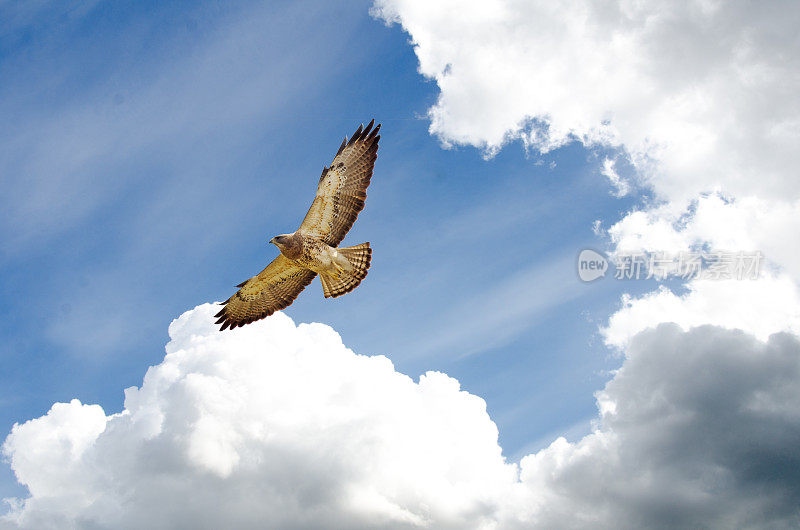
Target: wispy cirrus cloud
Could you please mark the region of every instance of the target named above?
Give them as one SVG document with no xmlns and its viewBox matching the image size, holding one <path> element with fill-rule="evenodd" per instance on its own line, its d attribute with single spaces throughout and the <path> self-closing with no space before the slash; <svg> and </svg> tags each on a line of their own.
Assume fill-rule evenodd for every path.
<svg viewBox="0 0 800 530">
<path fill-rule="evenodd" d="M 263 32 L 263 24 L 273 13 L 265 8 L 260 12 L 227 12 L 212 26 L 203 25 L 203 12 L 196 13 L 198 30 L 208 32 L 202 41 L 190 38 L 191 32 L 158 27 L 166 21 L 157 19 L 138 22 L 116 37 L 103 36 L 111 48 L 130 46 L 129 55 L 114 63 L 90 48 L 91 39 L 73 44 L 75 50 L 58 50 L 60 39 L 69 26 L 32 44 L 29 53 L 47 56 L 38 63 L 23 64 L 19 52 L 3 65 L 14 72 L 2 89 L 1 117 L 17 124 L 0 136 L 3 165 L 0 169 L 8 178 L 3 199 L 2 233 L 5 253 L 17 252 L 88 221 L 111 206 L 121 207 L 120 198 L 151 200 L 149 207 L 152 212 L 160 201 L 170 201 L 173 212 L 181 212 L 176 195 L 186 195 L 186 182 L 190 177 L 195 193 L 205 193 L 212 198 L 224 186 L 225 158 L 211 157 L 198 147 L 209 142 L 235 153 L 234 146 L 250 146 L 246 136 L 231 137 L 223 131 L 241 132 L 286 113 L 286 96 L 311 87 L 307 82 L 298 86 L 294 81 L 300 76 L 308 81 L 324 73 L 318 68 L 304 70 L 296 59 L 317 49 L 311 39 L 291 59 L 274 45 L 280 32 Z M 143 33 L 162 30 L 170 53 L 149 54 L 141 45 Z M 39 70 L 56 56 L 72 68 L 43 73 Z M 31 79 L 45 78 L 49 85 L 30 92 Z"/>
</svg>

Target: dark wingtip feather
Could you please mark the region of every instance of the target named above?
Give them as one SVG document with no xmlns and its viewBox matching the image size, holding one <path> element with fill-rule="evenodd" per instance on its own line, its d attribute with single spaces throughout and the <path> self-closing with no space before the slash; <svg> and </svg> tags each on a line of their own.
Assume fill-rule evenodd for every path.
<svg viewBox="0 0 800 530">
<path fill-rule="evenodd" d="M 366 139 L 368 141 L 372 140 L 374 144 L 374 140 L 376 136 L 380 130 L 382 124 L 378 124 L 369 134 Z"/>
<path fill-rule="evenodd" d="M 217 318 L 223 315 L 225 311 L 225 308 L 224 308 L 218 312 L 218 313 L 214 315 L 214 318 Z"/>
<path fill-rule="evenodd" d="M 337 157 L 342 151 L 347 144 L 347 137 L 345 136 L 336 154 Z"/>
<path fill-rule="evenodd" d="M 348 143 L 348 145 L 354 144 L 353 143 L 357 140 L 358 140 L 360 136 L 363 129 L 363 124 L 360 124 L 359 126 L 350 139 Z"/>
<path fill-rule="evenodd" d="M 374 119 L 372 119 L 368 124 L 361 134 L 362 138 L 364 138 L 368 137 L 371 130 L 374 124 Z"/>
<path fill-rule="evenodd" d="M 227 320 L 223 323 L 223 324 L 220 329 L 220 331 L 224 331 L 231 323 L 231 321 Z"/>
</svg>

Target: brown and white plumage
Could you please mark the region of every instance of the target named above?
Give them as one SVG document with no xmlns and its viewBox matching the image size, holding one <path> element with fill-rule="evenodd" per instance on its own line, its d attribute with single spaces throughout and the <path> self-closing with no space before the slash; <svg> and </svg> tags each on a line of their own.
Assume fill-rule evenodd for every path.
<svg viewBox="0 0 800 530">
<path fill-rule="evenodd" d="M 356 246 L 339 249 L 354 267 L 354 274 L 344 275 L 339 278 L 335 278 L 323 273 L 320 277 L 323 287 L 323 291 L 325 298 L 333 297 L 334 298 L 350 292 L 357 287 L 366 275 L 371 263 L 371 257 L 372 251 L 367 242 Z"/>
<path fill-rule="evenodd" d="M 265 317 L 290 305 L 316 275 L 320 273 L 325 297 L 338 297 L 356 288 L 366 275 L 371 263 L 371 249 L 368 242 L 352 247 L 336 248 L 352 226 L 365 203 L 366 191 L 371 179 L 380 138 L 379 125 L 373 129 L 374 119 L 364 129 L 361 125 L 349 140 L 343 141 L 330 166 L 323 169 L 312 205 L 296 232 L 275 237 L 270 242 L 276 244 L 281 252 L 262 272 L 239 285 L 240 290 L 223 303 L 224 307 L 216 316 L 222 330 L 235 328 Z"/>
<path fill-rule="evenodd" d="M 360 126 L 349 140 L 344 139 L 331 165 L 323 169 L 315 198 L 300 227 L 300 231 L 310 236 L 319 238 L 329 245 L 336 247 L 352 226 L 365 203 L 366 191 L 371 179 L 377 154 L 380 124 L 372 130 L 373 120 L 364 129 Z"/>
</svg>

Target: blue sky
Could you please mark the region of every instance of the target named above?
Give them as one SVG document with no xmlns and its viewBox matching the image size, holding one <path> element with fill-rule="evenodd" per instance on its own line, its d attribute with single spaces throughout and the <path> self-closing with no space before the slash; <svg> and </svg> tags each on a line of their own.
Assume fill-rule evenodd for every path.
<svg viewBox="0 0 800 530">
<path fill-rule="evenodd" d="M 0 115 L 8 126 L 2 134 L 4 196 L 0 224 L 2 235 L 2 371 L 0 377 L 0 423 L 6 427 L 44 413 L 52 403 L 76 398 L 114 412 L 122 407 L 122 388 L 139 384 L 146 368 L 162 359 L 168 322 L 199 303 L 227 298 L 235 284 L 258 271 L 276 252 L 266 241 L 274 234 L 292 231 L 308 207 L 320 168 L 329 162 L 342 136 L 373 117 L 383 124 L 381 147 L 367 206 L 346 241 L 370 240 L 376 253 L 369 278 L 352 296 L 324 301 L 317 281 L 286 311 L 296 322 L 327 322 L 357 353 L 389 355 L 399 371 L 415 377 L 428 370 L 441 370 L 460 380 L 464 389 L 484 397 L 510 459 L 549 443 L 555 432 L 585 433 L 596 411 L 593 395 L 619 363 L 597 338 L 597 328 L 618 304 L 619 283 L 580 284 L 573 267 L 579 249 L 605 245 L 590 229 L 595 219 L 616 219 L 633 201 L 615 198 L 600 171 L 599 154 L 573 144 L 542 156 L 516 145 L 487 160 L 476 148 L 443 149 L 429 133 L 424 113 L 437 96 L 436 85 L 421 77 L 406 34 L 368 16 L 368 3 L 297 3 L 262 4 L 121 3 L 21 14 L 2 27 Z M 19 494 L 9 470 L 3 468 L 0 495 Z"/>
<path fill-rule="evenodd" d="M 348 296 L 326 301 L 317 280 L 284 312 L 295 321 L 327 323 L 359 355 L 386 355 L 401 374 L 447 373 L 466 390 L 447 404 L 437 425 L 459 417 L 479 441 L 489 419 L 456 406 L 472 394 L 484 399 L 506 461 L 520 464 L 509 488 L 532 488 L 518 511 L 491 513 L 490 521 L 531 521 L 527 508 L 546 495 L 563 496 L 532 518 L 548 528 L 564 522 L 564 514 L 597 513 L 596 527 L 620 527 L 620 522 L 664 523 L 664 514 L 678 514 L 689 527 L 742 521 L 746 513 L 800 514 L 777 505 L 800 494 L 800 483 L 789 478 L 775 496 L 751 507 L 753 476 L 768 476 L 798 442 L 795 416 L 731 414 L 729 405 L 752 394 L 796 410 L 800 377 L 798 247 L 779 235 L 800 230 L 795 145 L 799 112 L 789 65 L 774 62 L 793 29 L 754 18 L 748 6 L 642 3 L 638 12 L 621 5 L 464 2 L 463 11 L 428 2 L 378 0 L 392 26 L 370 15 L 372 2 L 35 2 L 0 5 L 0 213 L 0 429 L 39 418 L 7 439 L 7 454 L 23 459 L 14 469 L 36 483 L 24 455 L 39 455 L 46 476 L 48 451 L 39 451 L 41 425 L 72 441 L 50 406 L 76 398 L 112 414 L 123 410 L 123 388 L 138 387 L 148 396 L 168 363 L 164 357 L 170 322 L 201 304 L 225 299 L 278 253 L 268 239 L 295 229 L 310 205 L 320 170 L 329 163 L 343 136 L 373 118 L 382 124 L 380 150 L 365 209 L 343 244 L 370 242 L 374 252 L 369 277 Z M 639 246 L 647 251 L 719 248 L 764 251 L 771 266 L 756 283 L 669 282 L 600 280 L 586 285 L 576 275 L 576 257 L 583 248 L 614 251 Z M 441 507 L 437 491 L 416 505 L 401 494 L 396 506 L 445 527 L 463 528 L 465 519 L 428 513 Z M 412 447 L 436 446 L 448 433 L 426 438 L 425 411 L 441 404 L 428 396 L 421 411 L 397 405 L 400 417 L 424 418 L 410 428 Z M 459 456 L 481 463 L 498 445 L 471 449 L 469 436 L 433 455 L 456 470 Z M 348 373 L 344 361 L 333 369 L 346 389 L 383 381 L 379 372 Z M 0 466 L 0 498 L 28 496 L 5 463 Z M 384 470 L 396 464 L 358 453 L 337 463 Z M 603 173 L 611 159 L 630 191 L 622 195 Z M 345 528 L 372 521 L 335 508 Z M 240 353 L 238 339 L 226 336 L 220 359 Z M 723 479 L 695 480 L 694 469 L 719 469 Z M 479 495 L 466 518 L 492 504 Z M 481 470 L 507 468 L 475 465 L 476 482 L 489 484 Z M 358 434 L 318 441 L 345 446 Z M 324 486 L 329 468 L 308 473 Z M 768 423 L 768 440 L 748 436 Z M 128 446 L 111 438 L 99 450 Z M 379 472 L 367 490 L 383 491 Z M 199 307 L 181 321 L 191 323 L 203 314 Z M 149 509 L 132 502 L 134 519 Z M 404 490 L 402 474 L 388 489 Z M 310 450 L 298 462 L 319 462 Z M 700 428 L 672 420 L 695 418 Z M 571 140 L 543 154 L 538 148 Z M 409 462 L 427 462 L 411 449 Z M 173 343 L 192 342 L 178 331 Z M 92 431 L 75 419 L 76 431 Z M 500 485 L 491 494 L 508 497 Z"/>
</svg>

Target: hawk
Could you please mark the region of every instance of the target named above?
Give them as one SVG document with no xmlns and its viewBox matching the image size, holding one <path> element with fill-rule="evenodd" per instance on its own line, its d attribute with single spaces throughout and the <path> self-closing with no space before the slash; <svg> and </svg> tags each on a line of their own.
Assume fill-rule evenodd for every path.
<svg viewBox="0 0 800 530">
<path fill-rule="evenodd" d="M 364 207 L 367 188 L 370 182 L 378 149 L 380 124 L 373 129 L 374 119 L 365 128 L 361 124 L 349 140 L 345 137 L 329 167 L 324 167 L 317 188 L 316 195 L 305 217 L 296 232 L 275 236 L 268 242 L 278 246 L 280 254 L 260 273 L 237 286 L 239 290 L 222 304 L 224 308 L 215 315 L 221 331 L 235 328 L 266 317 L 290 305 L 304 288 L 319 274 L 325 298 L 341 296 L 355 289 L 366 276 L 370 265 L 372 252 L 369 242 L 349 247 L 338 247 Z"/>
</svg>

